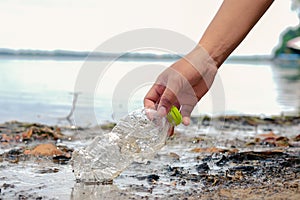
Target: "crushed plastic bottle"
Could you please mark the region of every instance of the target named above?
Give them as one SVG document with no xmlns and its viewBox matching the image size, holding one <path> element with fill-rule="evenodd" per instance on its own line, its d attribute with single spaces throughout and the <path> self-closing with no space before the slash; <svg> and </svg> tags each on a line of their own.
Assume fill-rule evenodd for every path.
<svg viewBox="0 0 300 200">
<path fill-rule="evenodd" d="M 165 144 L 169 128 L 180 124 L 182 118 L 177 108 L 173 106 L 167 116 L 168 117 L 160 117 L 155 110 L 149 109 L 142 109 L 134 111 L 125 117 L 113 128 L 111 132 L 103 136 L 96 137 L 91 144 L 84 148 L 73 152 L 71 163 L 77 181 L 84 182 L 94 182 L 109 183 L 115 178 L 134 161 L 139 162 L 144 162 L 154 157 L 158 150 L 162 148 Z"/>
</svg>

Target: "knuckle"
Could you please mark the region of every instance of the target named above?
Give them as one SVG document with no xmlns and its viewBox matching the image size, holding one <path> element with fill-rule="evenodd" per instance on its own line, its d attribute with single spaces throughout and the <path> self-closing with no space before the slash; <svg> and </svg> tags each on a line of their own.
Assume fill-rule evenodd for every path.
<svg viewBox="0 0 300 200">
<path fill-rule="evenodd" d="M 166 107 L 170 107 L 172 104 L 171 98 L 170 100 L 169 98 L 164 96 L 164 97 L 161 98 L 160 103 L 162 105 Z"/>
</svg>

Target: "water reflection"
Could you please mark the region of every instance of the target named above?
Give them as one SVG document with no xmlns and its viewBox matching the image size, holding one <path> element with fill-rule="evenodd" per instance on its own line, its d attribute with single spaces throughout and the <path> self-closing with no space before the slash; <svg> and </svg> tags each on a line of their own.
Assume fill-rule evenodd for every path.
<svg viewBox="0 0 300 200">
<path fill-rule="evenodd" d="M 277 100 L 281 105 L 285 105 L 286 106 L 282 109 L 295 114 L 300 113 L 300 89 L 299 91 L 300 85 L 300 65 L 290 64 L 284 64 L 272 63 L 272 65 L 273 77 L 276 83 L 276 89 L 278 94 L 277 99 Z"/>
</svg>

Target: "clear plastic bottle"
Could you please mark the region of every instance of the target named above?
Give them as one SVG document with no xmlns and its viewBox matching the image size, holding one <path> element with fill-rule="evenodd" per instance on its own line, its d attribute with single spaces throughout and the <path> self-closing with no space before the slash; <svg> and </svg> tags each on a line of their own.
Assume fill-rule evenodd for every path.
<svg viewBox="0 0 300 200">
<path fill-rule="evenodd" d="M 115 126 L 111 132 L 103 136 L 99 136 L 94 139 L 92 143 L 85 148 L 73 152 L 72 158 L 71 162 L 76 179 L 81 182 L 110 182 L 134 161 L 143 162 L 152 158 L 156 154 L 158 150 L 164 146 L 167 137 L 168 129 L 181 123 L 181 116 L 177 108 L 173 106 L 167 116 L 168 117 L 160 117 L 155 110 L 149 109 L 142 109 L 134 111 L 119 121 L 119 123 Z"/>
</svg>

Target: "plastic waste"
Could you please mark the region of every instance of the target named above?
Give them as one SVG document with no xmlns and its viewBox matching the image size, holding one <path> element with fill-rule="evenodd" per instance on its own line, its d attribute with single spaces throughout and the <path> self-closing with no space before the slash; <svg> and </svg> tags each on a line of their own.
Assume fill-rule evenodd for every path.
<svg viewBox="0 0 300 200">
<path fill-rule="evenodd" d="M 139 162 L 144 162 L 154 157 L 158 150 L 164 146 L 168 135 L 168 130 L 173 126 L 180 124 L 182 119 L 181 115 L 177 108 L 174 105 L 166 117 L 159 116 L 156 110 L 146 109 L 145 108 L 134 111 L 120 120 L 118 124 L 113 128 L 111 132 L 102 136 L 98 136 L 93 140 L 91 144 L 86 147 L 73 152 L 71 163 L 77 182 L 94 182 L 109 183 L 115 178 L 134 161 Z"/>
</svg>

